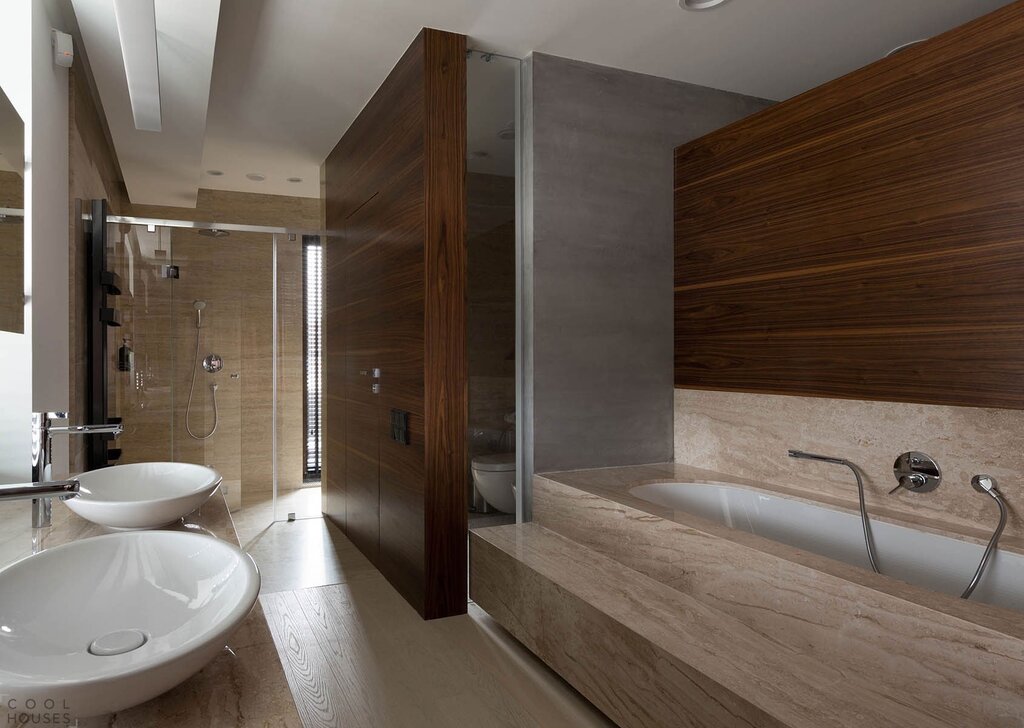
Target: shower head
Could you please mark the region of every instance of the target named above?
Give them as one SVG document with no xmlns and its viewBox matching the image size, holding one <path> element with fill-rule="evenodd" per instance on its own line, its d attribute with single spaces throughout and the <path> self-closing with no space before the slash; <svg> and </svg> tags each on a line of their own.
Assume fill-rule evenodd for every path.
<svg viewBox="0 0 1024 728">
<path fill-rule="evenodd" d="M 202 311 L 206 306 L 206 300 L 195 300 L 193 304 L 194 308 L 196 311 L 196 327 L 197 329 L 201 328 L 202 316 Z"/>
<path fill-rule="evenodd" d="M 217 228 L 210 228 L 206 229 L 199 229 L 198 234 L 203 236 L 217 238 L 225 237 L 230 235 L 230 232 L 226 230 Z"/>
</svg>

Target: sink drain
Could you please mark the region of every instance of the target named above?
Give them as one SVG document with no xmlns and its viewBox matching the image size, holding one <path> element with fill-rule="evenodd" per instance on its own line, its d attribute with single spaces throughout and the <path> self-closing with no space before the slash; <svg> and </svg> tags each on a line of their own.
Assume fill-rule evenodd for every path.
<svg viewBox="0 0 1024 728">
<path fill-rule="evenodd" d="M 147 642 L 147 635 L 139 630 L 121 630 L 107 634 L 96 639 L 90 644 L 88 649 L 89 653 L 98 656 L 111 656 L 123 654 L 138 649 Z"/>
</svg>

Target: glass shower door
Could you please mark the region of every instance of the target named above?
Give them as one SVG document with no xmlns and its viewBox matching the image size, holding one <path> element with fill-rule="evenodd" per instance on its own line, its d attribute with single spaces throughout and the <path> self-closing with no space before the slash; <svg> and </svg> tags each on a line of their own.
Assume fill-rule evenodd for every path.
<svg viewBox="0 0 1024 728">
<path fill-rule="evenodd" d="M 320 517 L 322 508 L 319 475 L 319 406 L 320 236 L 265 232 L 237 225 L 200 229 L 187 222 L 111 218 L 108 229 L 107 267 L 118 275 L 123 292 L 115 299 L 122 325 L 108 329 L 108 412 L 122 420 L 125 430 L 117 444 L 115 463 L 166 461 L 192 462 L 215 468 L 223 478 L 222 488 L 243 547 L 275 521 Z"/>
<path fill-rule="evenodd" d="M 273 445 L 274 393 L 274 236 L 269 233 L 192 228 L 188 223 L 161 225 L 111 223 L 108 229 L 108 265 L 121 277 L 123 292 L 116 300 L 122 326 L 108 329 L 108 406 L 110 415 L 122 418 L 125 430 L 118 442 L 120 453 L 116 463 L 164 461 L 190 462 L 210 466 L 223 476 L 222 487 L 243 546 L 274 520 L 274 449 Z"/>
<path fill-rule="evenodd" d="M 174 361 L 176 350 L 172 315 L 173 273 L 171 229 L 159 227 L 109 223 L 107 229 L 107 268 L 119 278 L 120 293 L 113 299 L 120 316 L 120 326 L 107 327 L 107 400 L 109 416 L 121 418 L 125 430 L 115 444 L 120 455 L 112 463 L 117 464 L 173 460 L 175 432 L 173 427 L 174 399 Z"/>
<path fill-rule="evenodd" d="M 223 477 L 221 488 L 231 510 L 236 511 L 243 506 L 245 471 L 242 448 L 243 403 L 248 383 L 244 375 L 246 338 L 252 336 L 246 307 L 249 271 L 259 258 L 262 241 L 245 240 L 241 234 L 224 235 L 207 229 L 171 228 L 176 276 L 173 280 L 172 314 L 174 411 L 173 416 L 173 460 L 211 466 Z"/>
</svg>

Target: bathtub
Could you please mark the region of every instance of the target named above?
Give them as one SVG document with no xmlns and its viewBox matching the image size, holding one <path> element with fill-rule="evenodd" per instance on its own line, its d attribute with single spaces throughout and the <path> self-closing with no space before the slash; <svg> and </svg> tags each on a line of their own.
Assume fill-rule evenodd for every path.
<svg viewBox="0 0 1024 728">
<path fill-rule="evenodd" d="M 722 483 L 657 483 L 633 487 L 630 491 L 632 495 L 655 505 L 691 514 L 765 538 L 870 570 L 859 515 L 743 487 Z M 984 551 L 985 546 L 871 519 L 871 528 L 880 570 L 884 575 L 936 591 L 959 596 L 971 580 Z M 970 599 L 1024 612 L 1024 556 L 999 549 Z M 991 502 L 991 524 L 994 529 L 998 519 L 997 507 Z"/>
</svg>

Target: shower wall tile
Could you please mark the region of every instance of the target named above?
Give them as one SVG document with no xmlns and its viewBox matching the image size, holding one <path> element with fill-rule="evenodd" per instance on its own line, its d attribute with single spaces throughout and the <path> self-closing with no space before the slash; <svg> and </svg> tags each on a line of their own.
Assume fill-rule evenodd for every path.
<svg viewBox="0 0 1024 728">
<path fill-rule="evenodd" d="M 0 331 L 24 332 L 24 304 L 23 300 L 24 282 L 24 251 L 25 247 L 24 224 L 5 223 L 0 225 Z M 23 196 L 24 182 L 21 175 L 14 172 L 0 172 L 0 207 L 24 208 Z"/>
<path fill-rule="evenodd" d="M 199 189 L 196 208 L 185 208 L 125 203 L 122 214 L 140 217 L 208 222 L 291 227 L 315 230 L 320 228 L 320 199 L 203 189 Z"/>
<path fill-rule="evenodd" d="M 278 391 L 277 412 L 277 446 L 279 483 L 282 489 L 301 488 L 304 471 L 304 383 L 303 336 L 304 324 L 302 243 L 300 237 L 293 241 L 283 237 L 278 240 L 278 302 L 277 321 L 279 350 L 277 380 Z"/>
<path fill-rule="evenodd" d="M 991 531 L 999 515 L 991 499 L 975 492 L 969 485 L 972 474 L 989 473 L 995 477 L 1008 502 L 1010 513 L 1007 536 L 1024 537 L 1024 411 L 675 389 L 675 462 L 801 490 L 810 496 L 825 495 L 856 504 L 856 486 L 847 468 L 790 459 L 786 450 L 792 448 L 846 458 L 858 465 L 863 472 L 868 511 L 927 519 L 937 524 Z M 896 484 L 891 467 L 897 455 L 910 450 L 923 451 L 937 460 L 943 472 L 943 484 L 934 492 L 919 494 L 904 491 L 887 495 Z"/>
</svg>

